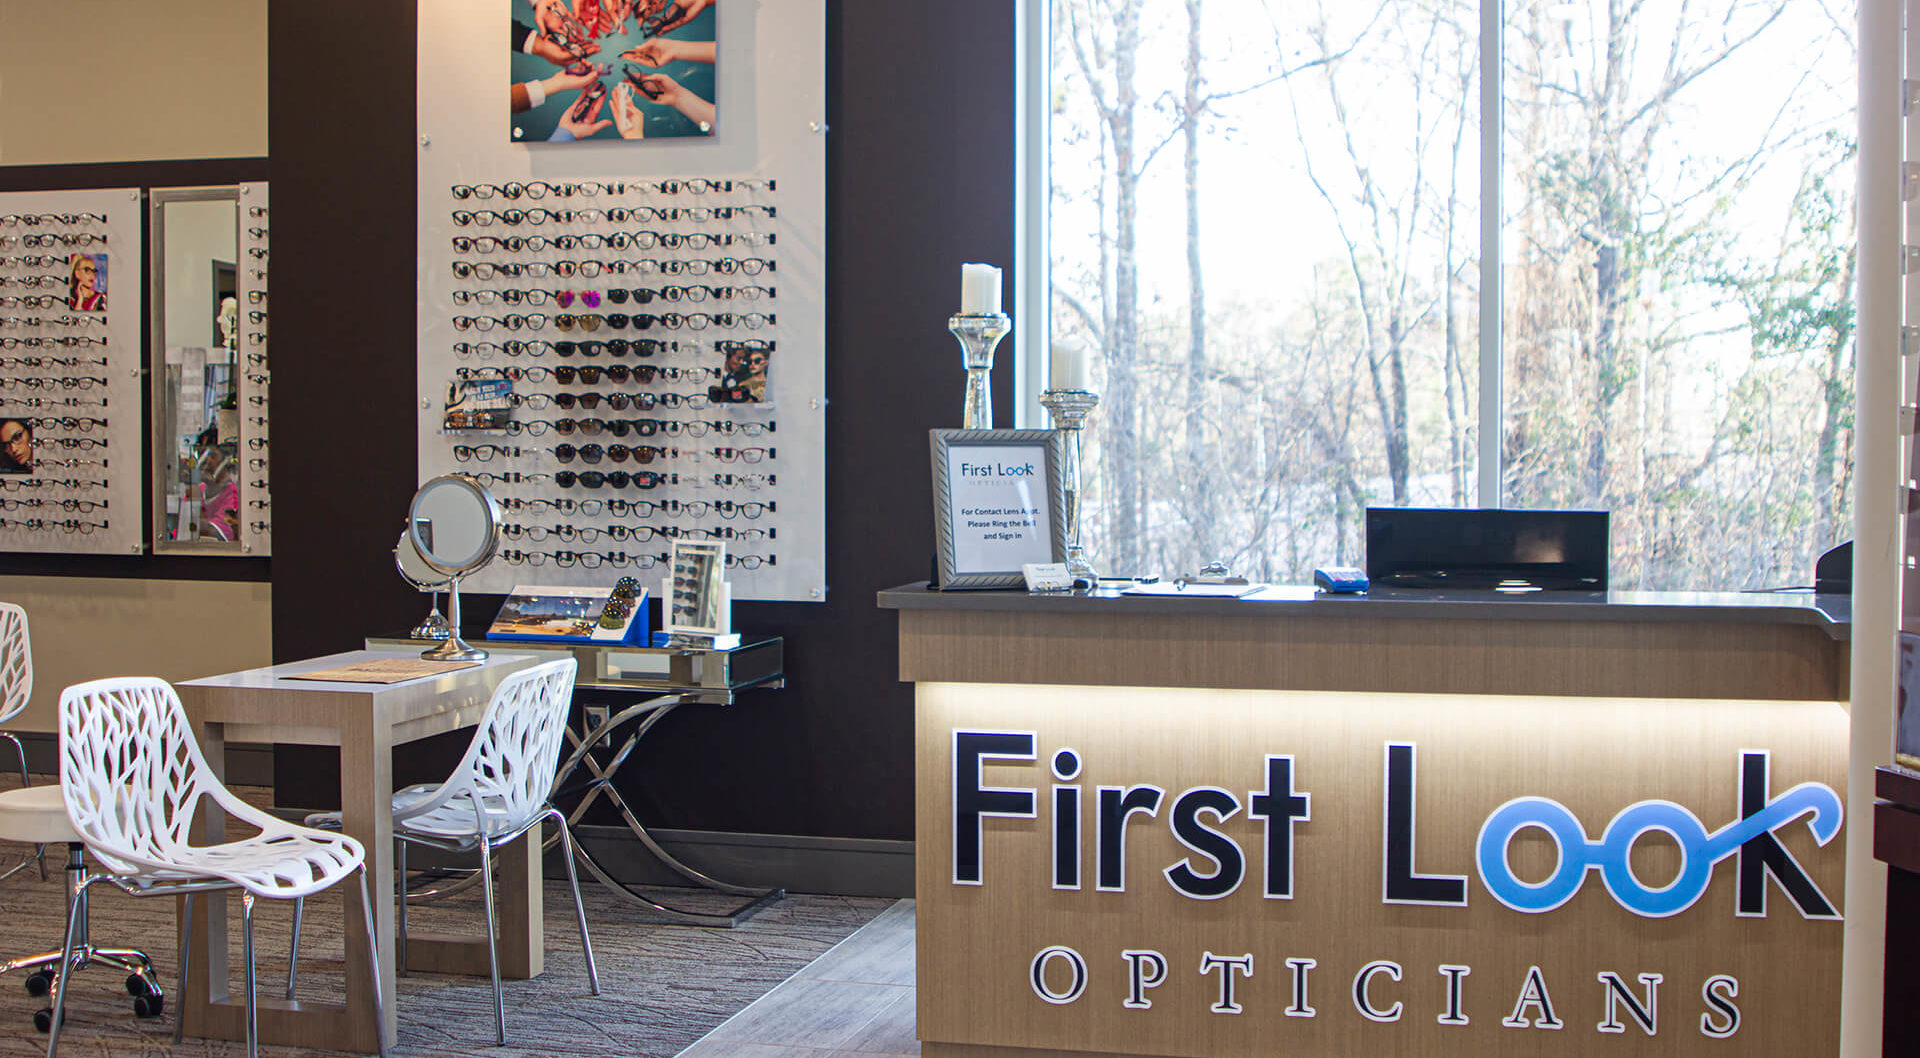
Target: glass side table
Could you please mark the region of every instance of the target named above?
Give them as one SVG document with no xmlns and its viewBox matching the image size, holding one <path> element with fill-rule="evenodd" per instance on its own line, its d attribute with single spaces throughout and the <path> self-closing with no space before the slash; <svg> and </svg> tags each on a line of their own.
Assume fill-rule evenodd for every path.
<svg viewBox="0 0 1920 1058">
<path fill-rule="evenodd" d="M 491 650 L 548 657 L 573 656 L 579 664 L 576 689 L 627 692 L 646 697 L 622 708 L 588 707 L 567 727 L 568 753 L 557 770 L 555 800 L 579 798 L 567 814 L 569 826 L 577 824 L 594 804 L 603 799 L 617 811 L 627 829 L 661 864 L 697 886 L 743 899 L 729 909 L 709 912 L 688 910 L 661 903 L 615 877 L 582 840 L 574 843 L 578 861 L 609 890 L 643 909 L 645 919 L 664 923 L 730 928 L 785 897 L 785 889 L 741 886 L 716 879 L 679 860 L 657 843 L 614 784 L 614 779 L 641 740 L 661 720 L 683 705 L 731 705 L 737 692 L 749 689 L 785 687 L 783 638 L 743 636 L 738 646 L 725 649 L 682 645 L 658 647 L 550 643 L 513 640 L 480 640 Z M 464 889 L 478 881 L 477 875 L 408 896 L 427 900 Z M 424 642 L 401 636 L 368 638 L 368 649 L 417 646 Z M 557 834 L 547 840 L 548 847 L 557 843 Z"/>
</svg>

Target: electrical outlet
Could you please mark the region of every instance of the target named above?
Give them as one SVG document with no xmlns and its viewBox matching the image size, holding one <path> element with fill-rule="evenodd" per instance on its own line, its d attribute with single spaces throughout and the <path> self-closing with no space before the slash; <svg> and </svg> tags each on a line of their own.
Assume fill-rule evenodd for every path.
<svg viewBox="0 0 1920 1058">
<path fill-rule="evenodd" d="M 583 707 L 583 715 L 587 731 L 593 731 L 608 720 L 611 714 L 611 706 L 603 704 L 589 704 Z"/>
</svg>

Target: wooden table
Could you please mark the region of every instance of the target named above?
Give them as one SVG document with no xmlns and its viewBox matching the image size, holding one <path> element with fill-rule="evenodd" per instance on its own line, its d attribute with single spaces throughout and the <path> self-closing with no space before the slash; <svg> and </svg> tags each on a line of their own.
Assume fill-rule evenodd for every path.
<svg viewBox="0 0 1920 1058">
<path fill-rule="evenodd" d="M 394 746 L 476 724 L 502 678 L 539 660 L 524 654 L 497 653 L 479 666 L 439 676 L 390 685 L 294 680 L 285 677 L 379 658 L 417 658 L 420 652 L 362 650 L 180 683 L 177 689 L 209 764 L 220 773 L 227 741 L 338 746 L 340 751 L 343 827 L 365 845 L 379 968 L 386 997 L 386 1032 L 391 1040 L 396 1030 L 391 750 Z M 346 980 L 344 1002 L 289 1001 L 259 996 L 258 1031 L 262 1042 L 370 1053 L 377 1049 L 373 995 L 365 976 L 364 927 L 358 896 L 350 882 L 335 889 L 345 900 Z M 179 1008 L 187 1035 L 238 1040 L 246 1038 L 244 997 L 229 994 L 227 897 L 217 893 L 202 897 L 193 937 L 181 936 L 181 944 L 193 944 L 192 978 L 185 982 Z M 499 857 L 499 954 L 502 977 L 526 979 L 543 972 L 541 863 L 537 831 L 504 850 Z M 490 964 L 482 925 L 471 938 L 409 932 L 408 967 L 431 972 L 488 975 Z M 225 821 L 216 811 L 202 821 L 206 842 L 224 841 Z"/>
</svg>

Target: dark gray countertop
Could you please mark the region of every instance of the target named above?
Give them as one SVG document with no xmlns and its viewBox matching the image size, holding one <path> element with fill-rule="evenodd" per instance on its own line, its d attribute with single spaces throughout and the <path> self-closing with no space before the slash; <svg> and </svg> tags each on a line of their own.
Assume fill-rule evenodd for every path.
<svg viewBox="0 0 1920 1058">
<path fill-rule="evenodd" d="M 1837 640 L 1850 639 L 1850 596 L 1803 593 L 1671 592 L 1615 591 L 1601 593 L 1545 592 L 1515 595 L 1491 591 L 1384 590 L 1360 595 L 1320 595 L 1310 598 L 1183 598 L 1175 596 L 1126 596 L 1108 588 L 1089 594 L 1034 595 L 1023 591 L 932 591 L 924 581 L 879 591 L 877 599 L 880 608 L 906 610 L 1016 611 L 1034 613 L 1126 613 L 1183 615 L 1360 617 L 1378 619 L 1498 619 L 1668 621 L 1813 625 Z M 1305 589 L 1279 589 L 1298 594 Z"/>
</svg>

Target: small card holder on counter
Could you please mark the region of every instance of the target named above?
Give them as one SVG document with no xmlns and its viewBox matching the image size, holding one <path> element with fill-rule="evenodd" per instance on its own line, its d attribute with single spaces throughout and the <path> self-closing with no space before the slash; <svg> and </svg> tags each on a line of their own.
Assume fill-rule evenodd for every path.
<svg viewBox="0 0 1920 1058">
<path fill-rule="evenodd" d="M 1028 592 L 1033 593 L 1060 593 L 1072 591 L 1075 586 L 1074 577 L 1069 573 L 1065 563 L 1028 563 L 1021 565 Z"/>
<path fill-rule="evenodd" d="M 614 587 L 572 587 L 516 586 L 503 604 L 487 634 L 487 639 L 538 642 L 619 645 L 641 645 L 648 644 L 647 589 L 635 586 L 616 600 Z"/>
</svg>

